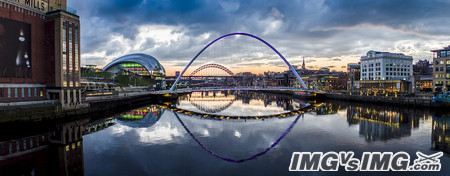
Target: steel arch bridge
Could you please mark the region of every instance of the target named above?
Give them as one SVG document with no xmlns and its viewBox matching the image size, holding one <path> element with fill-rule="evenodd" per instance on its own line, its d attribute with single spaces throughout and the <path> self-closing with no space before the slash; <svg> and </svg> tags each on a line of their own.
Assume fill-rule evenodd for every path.
<svg viewBox="0 0 450 176">
<path fill-rule="evenodd" d="M 234 76 L 234 73 L 230 70 L 224 66 L 219 64 L 205 64 L 207 65 L 203 65 L 195 70 L 190 74 L 190 76 L 194 76 L 197 73 L 205 69 L 212 68 L 217 68 L 224 71 L 231 76 Z"/>
<path fill-rule="evenodd" d="M 211 42 L 207 45 L 199 52 L 196 55 L 188 64 L 178 77 L 171 87 L 170 91 L 174 91 L 178 82 L 179 82 L 181 78 L 186 71 L 197 58 L 209 47 L 216 42 L 224 38 L 232 36 L 247 36 L 256 39 L 261 42 L 263 43 L 275 52 L 285 63 L 300 83 L 301 84 L 303 89 L 307 89 L 307 87 L 296 71 L 291 65 L 278 50 L 277 51 L 274 47 L 264 40 L 258 37 L 251 34 L 245 33 L 229 33 L 231 34 L 224 35 L 218 38 Z"/>
</svg>

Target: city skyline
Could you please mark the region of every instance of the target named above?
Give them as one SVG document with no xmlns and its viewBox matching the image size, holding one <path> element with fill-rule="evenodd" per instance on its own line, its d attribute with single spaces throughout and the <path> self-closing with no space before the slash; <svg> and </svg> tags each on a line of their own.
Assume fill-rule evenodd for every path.
<svg viewBox="0 0 450 176">
<path fill-rule="evenodd" d="M 280 51 L 292 65 L 298 66 L 302 65 L 302 57 L 306 58 L 307 69 L 318 69 L 322 67 L 328 67 L 333 70 L 344 71 L 347 63 L 356 63 L 370 50 L 383 51 L 413 56 L 415 62 L 421 59 L 433 59 L 430 50 L 442 48 L 450 43 L 450 36 L 446 30 L 449 26 L 441 21 L 446 19 L 450 15 L 446 8 L 450 3 L 441 1 L 417 1 L 405 3 L 401 1 L 359 1 L 355 2 L 343 1 L 291 1 L 287 2 L 237 1 L 175 1 L 167 2 L 139 0 L 137 1 L 115 1 L 111 2 L 81 1 L 69 1 L 69 6 L 75 8 L 81 19 L 81 36 L 82 40 L 81 49 L 81 65 L 94 64 L 102 67 L 114 59 L 127 54 L 136 53 L 143 53 L 151 55 L 158 59 L 166 69 L 168 75 L 173 75 L 175 71 L 182 70 L 189 60 L 206 45 L 216 38 L 228 33 L 237 32 L 244 32 L 253 34 L 262 38 L 267 41 Z M 273 71 L 288 70 L 285 67 Z M 278 63 L 267 63 L 277 67 Z"/>
</svg>

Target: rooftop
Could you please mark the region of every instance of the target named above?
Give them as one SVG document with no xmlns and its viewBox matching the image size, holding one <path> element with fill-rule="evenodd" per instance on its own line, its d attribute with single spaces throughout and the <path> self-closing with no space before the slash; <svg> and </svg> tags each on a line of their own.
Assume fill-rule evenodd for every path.
<svg viewBox="0 0 450 176">
<path fill-rule="evenodd" d="M 413 59 L 412 56 L 407 56 L 402 53 L 397 53 L 383 52 L 370 50 L 370 51 L 367 52 L 366 56 L 362 56 L 361 59 L 370 59 L 381 58 L 388 57 L 392 58 L 407 59 Z"/>
<path fill-rule="evenodd" d="M 447 47 L 442 48 L 444 49 L 432 50 L 430 51 L 432 52 L 445 51 L 450 51 L 450 45 Z"/>
</svg>

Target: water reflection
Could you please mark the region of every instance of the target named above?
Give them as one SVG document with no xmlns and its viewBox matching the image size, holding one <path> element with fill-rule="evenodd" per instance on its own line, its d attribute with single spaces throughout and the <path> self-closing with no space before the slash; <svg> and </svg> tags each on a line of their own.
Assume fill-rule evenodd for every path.
<svg viewBox="0 0 450 176">
<path fill-rule="evenodd" d="M 273 139 L 276 141 L 270 145 L 270 146 L 266 148 L 261 152 L 255 154 L 247 158 L 241 159 L 237 159 L 226 157 L 223 156 L 210 149 L 197 138 L 194 133 L 191 132 L 191 131 L 180 118 L 177 112 L 173 112 L 176 117 L 181 124 L 184 128 L 195 141 L 204 149 L 209 152 L 213 156 L 225 161 L 236 163 L 241 163 L 246 161 L 253 160 L 265 154 L 270 150 L 274 148 L 290 131 L 295 125 L 300 117 L 303 117 L 303 114 L 299 114 L 295 119 L 283 132 L 281 136 L 276 139 Z M 235 133 L 236 138 L 237 137 L 241 137 L 242 133 Z"/>
<path fill-rule="evenodd" d="M 276 175 L 299 174 L 287 172 L 292 152 L 304 151 L 308 152 L 353 151 L 358 154 L 367 151 L 405 151 L 413 155 L 417 150 L 429 154 L 438 151 L 450 153 L 449 119 L 446 115 L 432 113 L 435 111 L 368 104 L 359 104 L 337 101 L 328 101 L 324 103 L 307 102 L 289 97 L 245 91 L 197 92 L 183 96 L 178 101 L 159 105 L 150 105 L 114 115 L 83 117 L 62 121 L 24 123 L 12 125 L 0 123 L 0 175 L 165 175 L 204 175 L 209 172 L 213 175 L 241 175 L 256 174 Z M 441 157 L 443 173 L 448 172 L 449 156 Z M 227 120 L 226 116 L 235 116 L 270 117 L 274 118 L 231 119 Z M 322 105 L 311 109 L 305 108 L 308 103 L 312 105 Z M 204 118 L 209 113 L 213 118 Z"/>
<path fill-rule="evenodd" d="M 53 130 L 25 137 L 0 142 L 0 175 L 84 175 L 83 145 L 82 134 L 83 128 L 81 124 L 85 122 L 84 120 L 79 120 L 75 121 L 63 123 L 58 123 Z M 17 128 L 23 130 L 21 126 Z"/>
<path fill-rule="evenodd" d="M 450 153 L 450 117 L 433 117 L 432 128 L 432 135 L 431 140 L 432 138 L 432 148 L 435 150 L 444 151 L 442 152 Z"/>
<path fill-rule="evenodd" d="M 225 91 L 212 91 L 194 92 L 180 97 L 177 102 L 173 102 L 172 106 L 181 109 L 204 114 L 224 116 L 264 116 L 285 113 L 298 110 L 308 106 L 310 102 L 305 102 L 298 99 L 294 99 L 289 96 L 278 95 L 251 91 L 232 91 L 229 90 Z"/>
<path fill-rule="evenodd" d="M 8 124 L 1 124 L 0 149 L 0 175 L 84 175 L 83 135 L 92 134 L 113 126 L 118 122 L 122 124 L 134 127 L 142 125 L 148 127 L 156 123 L 160 118 L 164 110 L 153 105 L 141 108 L 109 117 L 92 117 L 88 116 L 75 120 L 63 122 L 58 121 L 54 122 Z M 7 129 L 8 133 L 3 132 Z"/>
<path fill-rule="evenodd" d="M 388 140 L 394 138 L 398 138 L 412 135 L 411 134 L 411 130 L 418 127 L 419 122 L 417 121 L 420 119 L 408 115 L 407 113 L 402 113 L 389 110 L 383 110 L 367 107 L 359 107 L 349 106 L 347 109 L 347 121 L 351 124 L 359 124 L 360 134 L 365 137 L 366 141 L 370 142 L 378 140 Z"/>
<path fill-rule="evenodd" d="M 163 114 L 165 110 L 154 105 L 150 105 L 150 106 L 140 108 L 127 112 L 113 116 L 114 118 L 118 119 L 119 123 L 129 127 L 136 128 L 147 128 L 153 126 L 160 119 Z"/>
</svg>

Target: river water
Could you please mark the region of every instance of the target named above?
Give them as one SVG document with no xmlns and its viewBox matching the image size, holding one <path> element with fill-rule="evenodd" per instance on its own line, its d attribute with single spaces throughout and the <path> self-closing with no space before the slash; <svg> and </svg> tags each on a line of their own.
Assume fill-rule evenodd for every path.
<svg viewBox="0 0 450 176">
<path fill-rule="evenodd" d="M 338 172 L 290 172 L 289 168 L 293 152 L 328 152 L 353 151 L 356 158 L 361 159 L 363 152 L 407 152 L 411 157 L 410 162 L 417 158 L 416 151 L 429 155 L 441 151 L 445 154 L 439 158 L 442 166 L 441 172 L 364 172 L 365 175 L 447 175 L 450 171 L 450 134 L 449 130 L 450 120 L 446 115 L 429 110 L 335 101 L 316 102 L 297 99 L 288 96 L 242 91 L 219 91 L 217 92 L 196 92 L 182 96 L 176 101 L 159 104 L 152 104 L 110 116 L 82 119 L 77 119 L 67 122 L 58 122 L 55 129 L 41 130 L 25 133 L 29 136 L 19 135 L 2 135 L 0 169 L 0 175 L 46 175 L 66 173 L 92 175 L 337 175 L 360 175 L 362 172 L 346 172 L 344 167 L 339 167 Z M 18 143 L 21 152 L 15 151 Z M 63 133 L 73 130 L 75 134 Z M 76 131 L 84 135 L 77 136 Z M 22 148 L 25 144 L 28 150 Z M 318 108 L 310 109 L 313 105 Z"/>
</svg>

